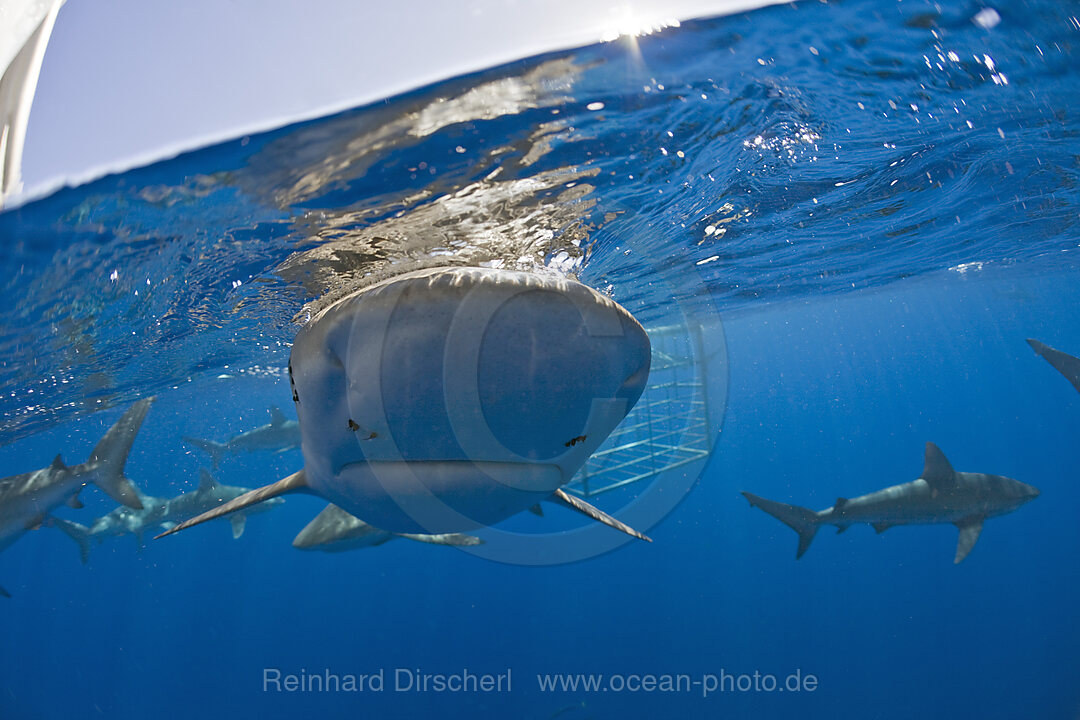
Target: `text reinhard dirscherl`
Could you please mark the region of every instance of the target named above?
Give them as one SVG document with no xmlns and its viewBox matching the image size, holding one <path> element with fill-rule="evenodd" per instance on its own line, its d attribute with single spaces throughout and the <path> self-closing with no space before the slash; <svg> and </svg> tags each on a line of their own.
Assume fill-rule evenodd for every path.
<svg viewBox="0 0 1080 720">
<path fill-rule="evenodd" d="M 495 693 L 511 691 L 511 669 L 507 668 L 504 673 L 476 673 L 467 669 L 446 673 L 429 673 L 409 668 L 395 668 L 388 672 L 384 667 L 368 674 L 335 673 L 328 669 L 318 672 L 310 672 L 303 668 L 293 673 L 285 673 L 277 668 L 263 668 L 262 687 L 264 692 L 311 693 L 331 692 L 364 692 L 379 693 L 388 690 L 395 692 L 408 692 Z"/>
<path fill-rule="evenodd" d="M 402 693 L 512 693 L 512 671 L 478 673 L 465 668 L 449 672 L 431 673 L 412 668 L 381 668 L 367 674 L 335 673 L 328 668 L 321 671 L 309 671 L 304 668 L 288 673 L 278 668 L 264 668 L 262 674 L 262 692 L 309 693 L 380 693 L 388 691 Z M 798 669 L 784 676 L 759 672 L 737 674 L 721 669 L 719 673 L 683 674 L 536 674 L 538 691 L 549 693 L 596 693 L 603 692 L 628 693 L 700 693 L 703 698 L 716 693 L 759 693 L 790 692 L 813 693 L 818 687 L 818 677 Z"/>
</svg>

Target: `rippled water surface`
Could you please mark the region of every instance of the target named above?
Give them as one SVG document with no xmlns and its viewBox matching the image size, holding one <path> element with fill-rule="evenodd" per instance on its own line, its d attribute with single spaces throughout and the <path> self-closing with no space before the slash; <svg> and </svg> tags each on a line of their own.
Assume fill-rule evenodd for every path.
<svg viewBox="0 0 1080 720">
<path fill-rule="evenodd" d="M 843 2 L 775 7 L 742 16 L 693 22 L 659 33 L 511 64 L 342 114 L 231 142 L 56 194 L 0 215 L 4 304 L 9 314 L 0 331 L 0 424 L 8 441 L 88 409 L 149 393 L 209 372 L 283 366 L 297 315 L 306 304 L 324 302 L 367 278 L 422 264 L 487 264 L 575 274 L 645 316 L 661 316 L 672 302 L 725 313 L 784 298 L 848 292 L 951 267 L 1015 262 L 1076 248 L 1076 29 L 1069 3 L 1004 3 L 979 15 L 980 6 Z"/>
</svg>

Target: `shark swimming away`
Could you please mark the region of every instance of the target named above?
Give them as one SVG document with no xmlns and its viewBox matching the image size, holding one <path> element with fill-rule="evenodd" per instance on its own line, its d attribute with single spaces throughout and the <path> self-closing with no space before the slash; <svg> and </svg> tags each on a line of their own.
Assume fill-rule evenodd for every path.
<svg viewBox="0 0 1080 720">
<path fill-rule="evenodd" d="M 65 533 L 78 544 L 82 563 L 88 562 L 92 542 L 100 543 L 107 538 L 132 534 L 141 548 L 145 532 L 172 528 L 179 522 L 193 517 L 249 492 L 251 488 L 220 484 L 205 470 L 201 470 L 200 485 L 195 490 L 189 491 L 172 498 L 160 498 L 138 493 L 144 508 L 137 510 L 122 506 L 97 519 L 89 526 L 57 517 L 50 518 L 49 523 Z M 247 515 L 266 511 L 285 502 L 279 498 L 272 498 L 232 515 L 229 519 L 232 526 L 233 539 L 238 539 L 244 532 Z"/>
<path fill-rule="evenodd" d="M 143 509 L 137 490 L 124 476 L 124 469 L 129 452 L 153 400 L 149 398 L 137 402 L 121 416 L 97 444 L 86 462 L 72 466 L 65 465 L 59 454 L 46 468 L 0 479 L 0 551 L 14 543 L 24 532 L 41 526 L 50 512 L 66 502 L 73 507 L 82 507 L 77 495 L 87 483 L 94 483 L 116 501 L 131 508 Z M 10 597 L 1 587 L 0 594 Z"/>
<path fill-rule="evenodd" d="M 853 524 L 868 523 L 880 534 L 894 525 L 952 523 L 959 528 L 959 539 L 953 563 L 959 563 L 966 558 L 978 540 L 985 519 L 1011 512 L 1039 495 L 1039 491 L 1030 485 L 1002 476 L 955 471 L 942 451 L 932 443 L 927 443 L 922 477 L 911 482 L 894 486 L 852 499 L 839 498 L 833 507 L 817 512 L 801 507 L 768 500 L 746 492 L 741 493 L 750 503 L 785 523 L 798 533 L 799 539 L 796 558 L 802 558 L 821 525 L 835 525 L 841 533 Z"/>
<path fill-rule="evenodd" d="M 241 452 L 251 452 L 262 451 L 283 452 L 300 446 L 301 442 L 300 426 L 297 421 L 288 419 L 277 406 L 270 408 L 271 422 L 236 435 L 223 442 L 187 437 L 183 438 L 185 442 L 201 449 L 209 454 L 213 468 L 217 469 L 224 456 Z"/>
<path fill-rule="evenodd" d="M 330 504 L 297 535 L 293 542 L 295 548 L 303 550 L 316 550 L 326 552 L 339 552 L 381 545 L 393 539 L 404 538 L 431 544 L 455 546 L 474 546 L 484 543 L 481 539 L 470 535 L 458 533 L 426 534 L 397 534 L 378 529 L 353 516 L 335 505 Z"/>
<path fill-rule="evenodd" d="M 1047 362 L 1057 370 L 1080 392 L 1080 359 L 1046 345 L 1037 340 L 1027 338 L 1027 342 L 1037 354 L 1044 358 Z"/>
<path fill-rule="evenodd" d="M 464 267 L 427 269 L 400 275 L 347 295 L 313 317 L 296 335 L 290 358 L 290 377 L 302 438 L 304 469 L 174 527 L 163 536 L 288 492 L 316 494 L 380 530 L 400 534 L 456 533 L 494 524 L 547 499 L 641 539 L 645 536 L 561 489 L 629 411 L 645 388 L 650 366 L 650 342 L 643 328 L 623 307 L 589 287 L 572 280 L 509 270 Z"/>
</svg>

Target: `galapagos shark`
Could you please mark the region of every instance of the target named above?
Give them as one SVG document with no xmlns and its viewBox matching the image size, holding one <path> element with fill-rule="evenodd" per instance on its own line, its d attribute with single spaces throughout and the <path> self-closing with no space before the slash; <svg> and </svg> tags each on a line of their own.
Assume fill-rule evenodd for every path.
<svg viewBox="0 0 1080 720">
<path fill-rule="evenodd" d="M 141 549 L 146 530 L 167 529 L 175 526 L 177 522 L 193 517 L 249 492 L 250 488 L 220 484 L 206 470 L 202 470 L 198 488 L 171 498 L 159 498 L 139 493 L 144 509 L 136 510 L 122 506 L 97 519 L 88 527 L 79 523 L 55 517 L 49 522 L 78 543 L 82 562 L 87 563 L 92 541 L 100 543 L 107 538 L 132 533 Z M 247 515 L 266 511 L 284 502 L 281 498 L 272 498 L 229 517 L 233 538 L 238 539 L 244 532 Z"/>
<path fill-rule="evenodd" d="M 431 534 L 454 533 L 494 524 L 547 499 L 641 539 L 649 538 L 561 489 L 629 411 L 645 388 L 651 361 L 649 337 L 633 316 L 613 300 L 574 280 L 500 269 L 456 267 L 421 270 L 397 276 L 346 295 L 312 317 L 297 333 L 290 356 L 289 374 L 302 437 L 304 469 L 173 528 L 166 535 L 285 493 L 303 492 L 318 495 L 373 526 L 390 533 Z"/>
<path fill-rule="evenodd" d="M 292 544 L 296 548 L 302 550 L 316 550 L 326 552 L 341 552 L 355 549 L 378 546 L 397 538 L 405 538 L 421 542 L 438 545 L 463 546 L 473 546 L 482 544 L 483 540 L 477 537 L 460 533 L 420 534 L 407 533 L 401 534 L 384 531 L 370 525 L 333 504 L 329 505 L 317 516 L 297 535 Z"/>
<path fill-rule="evenodd" d="M 86 462 L 72 466 L 65 465 L 59 454 L 49 466 L 42 469 L 0 479 L 0 551 L 14 543 L 24 532 L 41 526 L 47 514 L 66 502 L 73 507 L 82 507 L 77 495 L 87 483 L 94 483 L 116 501 L 130 508 L 141 509 L 142 505 L 136 489 L 124 476 L 124 469 L 129 452 L 154 398 L 147 398 L 137 402 L 122 415 L 97 444 Z"/>
<path fill-rule="evenodd" d="M 236 454 L 242 451 L 251 452 L 264 450 L 276 452 L 283 452 L 300 446 L 301 440 L 300 426 L 297 421 L 288 419 L 277 406 L 270 407 L 271 422 L 236 435 L 223 442 L 187 437 L 182 438 L 185 442 L 209 453 L 213 469 L 217 469 L 223 457 L 228 454 Z"/>
<path fill-rule="evenodd" d="M 759 508 L 788 525 L 798 533 L 799 539 L 796 558 L 802 558 L 821 525 L 835 525 L 841 533 L 853 524 L 868 523 L 880 534 L 894 525 L 949 523 L 955 524 L 960 531 L 954 562 L 959 563 L 966 558 L 978 540 L 985 519 L 1011 512 L 1040 495 L 1036 488 L 1010 478 L 986 474 L 955 471 L 943 452 L 934 443 L 926 443 L 924 471 L 919 479 L 851 499 L 839 498 L 833 507 L 817 512 L 801 507 L 768 500 L 746 492 L 741 493 L 753 506 Z"/>
<path fill-rule="evenodd" d="M 1027 342 L 1037 354 L 1044 358 L 1047 362 L 1057 370 L 1080 392 L 1080 358 L 1078 358 L 1048 346 L 1037 340 L 1027 338 Z"/>
</svg>

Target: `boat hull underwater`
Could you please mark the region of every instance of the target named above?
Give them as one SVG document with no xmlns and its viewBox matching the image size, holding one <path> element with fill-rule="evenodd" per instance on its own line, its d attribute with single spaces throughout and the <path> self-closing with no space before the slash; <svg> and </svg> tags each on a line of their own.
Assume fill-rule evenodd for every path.
<svg viewBox="0 0 1080 720">
<path fill-rule="evenodd" d="M 174 528 L 171 533 L 284 492 L 307 492 L 319 495 L 373 526 L 394 533 L 454 533 L 494 524 L 546 500 L 553 500 L 638 537 L 645 537 L 561 490 L 634 405 L 648 380 L 651 351 L 648 336 L 633 316 L 613 300 L 573 280 L 514 271 L 479 268 L 437 268 L 400 275 L 351 294 L 319 313 L 297 334 L 290 360 L 290 378 L 302 435 L 303 470 Z"/>
</svg>

